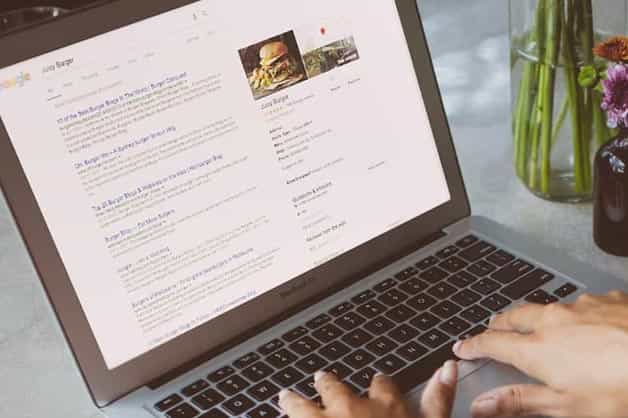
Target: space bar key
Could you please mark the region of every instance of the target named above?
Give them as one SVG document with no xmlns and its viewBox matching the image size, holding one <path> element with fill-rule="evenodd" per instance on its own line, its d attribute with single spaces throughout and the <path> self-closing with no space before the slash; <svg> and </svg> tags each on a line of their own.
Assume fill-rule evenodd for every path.
<svg viewBox="0 0 628 418">
<path fill-rule="evenodd" d="M 444 346 L 394 375 L 393 379 L 403 393 L 407 393 L 419 385 L 429 380 L 436 371 L 448 360 L 458 360 L 452 350 L 454 343 L 453 341 Z"/>
</svg>

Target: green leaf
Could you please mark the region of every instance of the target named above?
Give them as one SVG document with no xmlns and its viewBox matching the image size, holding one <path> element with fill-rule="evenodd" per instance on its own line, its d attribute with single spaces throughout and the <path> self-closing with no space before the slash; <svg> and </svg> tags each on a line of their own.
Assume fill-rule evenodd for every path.
<svg viewBox="0 0 628 418">
<path fill-rule="evenodd" d="M 597 70 L 592 66 L 584 66 L 580 71 L 578 78 L 578 82 L 582 88 L 588 88 L 592 87 L 596 85 L 599 79 Z"/>
</svg>

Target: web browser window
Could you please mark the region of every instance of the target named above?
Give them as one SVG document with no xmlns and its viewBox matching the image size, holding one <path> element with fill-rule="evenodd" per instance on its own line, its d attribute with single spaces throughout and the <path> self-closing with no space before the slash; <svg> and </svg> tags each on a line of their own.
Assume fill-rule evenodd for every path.
<svg viewBox="0 0 628 418">
<path fill-rule="evenodd" d="M 395 5 L 393 0 L 295 2 L 276 0 L 271 7 L 261 1 L 202 1 L 36 58 L 0 71 L 0 114 L 109 368 L 114 368 L 446 202 L 451 198 Z"/>
</svg>

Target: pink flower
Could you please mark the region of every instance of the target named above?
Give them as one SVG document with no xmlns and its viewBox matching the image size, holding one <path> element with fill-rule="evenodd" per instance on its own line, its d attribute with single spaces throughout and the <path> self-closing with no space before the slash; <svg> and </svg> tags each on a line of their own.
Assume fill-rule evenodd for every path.
<svg viewBox="0 0 628 418">
<path fill-rule="evenodd" d="M 609 128 L 615 128 L 619 126 L 624 127 L 628 127 L 628 68 L 623 64 L 610 65 L 608 69 L 608 78 L 602 82 L 604 90 L 604 95 L 601 107 L 607 112 L 608 124 Z"/>
</svg>

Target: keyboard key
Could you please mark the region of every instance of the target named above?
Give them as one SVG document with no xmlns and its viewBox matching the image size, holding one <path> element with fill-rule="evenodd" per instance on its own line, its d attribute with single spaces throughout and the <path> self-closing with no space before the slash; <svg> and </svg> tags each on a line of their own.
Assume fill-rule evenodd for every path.
<svg viewBox="0 0 628 418">
<path fill-rule="evenodd" d="M 265 358 L 267 362 L 277 369 L 283 368 L 297 360 L 297 356 L 291 352 L 285 349 L 282 349 Z"/>
<path fill-rule="evenodd" d="M 375 362 L 373 366 L 382 373 L 388 375 L 392 375 L 407 365 L 405 362 L 394 354 L 390 354 Z"/>
<path fill-rule="evenodd" d="M 420 294 L 408 300 L 406 303 L 415 310 L 420 312 L 430 308 L 432 306 L 437 303 L 437 300 L 428 295 L 424 294 Z"/>
<path fill-rule="evenodd" d="M 495 312 L 499 312 L 507 306 L 513 303 L 508 299 L 498 294 L 494 294 L 489 296 L 482 301 L 481 305 Z"/>
<path fill-rule="evenodd" d="M 267 404 L 263 404 L 250 411 L 247 415 L 248 418 L 276 418 L 280 416 L 280 413 L 274 408 Z"/>
<path fill-rule="evenodd" d="M 312 337 L 306 336 L 293 343 L 289 346 L 290 350 L 291 350 L 300 355 L 306 355 L 318 349 L 322 345 L 312 338 Z"/>
<path fill-rule="evenodd" d="M 473 264 L 467 268 L 467 271 L 479 277 L 484 277 L 494 272 L 498 268 L 485 260 L 481 260 Z"/>
<path fill-rule="evenodd" d="M 439 329 L 452 336 L 457 336 L 461 334 L 465 331 L 471 328 L 471 324 L 457 317 L 454 317 L 442 323 Z"/>
<path fill-rule="evenodd" d="M 554 277 L 554 275 L 541 269 L 537 269 L 507 286 L 501 291 L 504 295 L 514 300 L 520 299 L 534 290 L 551 281 Z"/>
<path fill-rule="evenodd" d="M 372 290 L 369 289 L 357 295 L 351 299 L 352 302 L 358 305 L 360 305 L 376 297 L 377 293 Z"/>
<path fill-rule="evenodd" d="M 436 329 L 434 329 L 419 337 L 419 341 L 429 347 L 434 349 L 439 347 L 443 344 L 449 340 L 449 338 L 447 335 Z"/>
<path fill-rule="evenodd" d="M 348 354 L 352 350 L 348 346 L 343 343 L 339 341 L 334 341 L 321 349 L 319 352 L 322 356 L 331 361 L 334 361 Z"/>
<path fill-rule="evenodd" d="M 478 242 L 478 238 L 472 235 L 469 235 L 455 243 L 457 244 L 456 245 L 461 248 L 466 248 L 475 243 Z"/>
<path fill-rule="evenodd" d="M 182 397 L 177 394 L 172 394 L 166 398 L 156 403 L 154 406 L 158 411 L 162 412 L 166 410 L 171 408 L 182 401 L 183 399 Z"/>
<path fill-rule="evenodd" d="M 468 266 L 468 263 L 464 261 L 458 257 L 452 257 L 447 259 L 439 264 L 439 267 L 451 273 L 455 273 L 464 268 Z"/>
<path fill-rule="evenodd" d="M 365 331 L 361 329 L 357 329 L 347 334 L 342 337 L 342 341 L 354 348 L 360 347 L 368 342 L 374 338 Z"/>
<path fill-rule="evenodd" d="M 307 398 L 311 398 L 316 397 L 318 393 L 314 385 L 314 380 L 312 375 L 296 385 L 296 389 Z"/>
<path fill-rule="evenodd" d="M 499 267 L 502 267 L 511 262 L 515 259 L 515 257 L 503 250 L 499 250 L 487 257 L 488 261 L 494 264 Z"/>
<path fill-rule="evenodd" d="M 277 350 L 285 345 L 286 344 L 282 341 L 278 339 L 275 339 L 258 348 L 258 352 L 263 355 L 268 355 Z"/>
<path fill-rule="evenodd" d="M 330 342 L 342 335 L 343 333 L 339 328 L 332 324 L 328 324 L 311 333 L 315 338 L 324 343 Z"/>
<path fill-rule="evenodd" d="M 336 319 L 335 324 L 346 331 L 350 331 L 356 328 L 362 324 L 367 321 L 363 317 L 353 312 L 349 312 Z"/>
<path fill-rule="evenodd" d="M 423 291 L 428 288 L 427 284 L 421 280 L 415 277 L 403 283 L 399 287 L 399 289 L 411 295 L 415 295 Z"/>
<path fill-rule="evenodd" d="M 457 360 L 452 350 L 453 340 L 440 348 L 408 366 L 393 376 L 393 380 L 398 386 L 402 393 L 406 393 L 413 389 L 418 385 L 429 380 L 438 369 L 448 360 Z"/>
<path fill-rule="evenodd" d="M 255 406 L 255 402 L 243 394 L 240 394 L 236 396 L 223 403 L 222 407 L 230 413 L 236 416 L 244 413 Z"/>
<path fill-rule="evenodd" d="M 256 353 L 252 352 L 244 356 L 237 360 L 233 363 L 236 368 L 241 369 L 242 369 L 255 362 L 259 360 L 260 356 Z"/>
<path fill-rule="evenodd" d="M 340 380 L 342 380 L 349 376 L 352 372 L 352 370 L 348 367 L 342 363 L 338 362 L 336 362 L 325 369 L 326 372 L 333 373 Z"/>
<path fill-rule="evenodd" d="M 488 295 L 494 292 L 499 289 L 501 285 L 493 280 L 488 278 L 484 278 L 473 285 L 470 288 L 483 295 Z"/>
<path fill-rule="evenodd" d="M 364 304 L 357 308 L 357 312 L 369 319 L 375 318 L 385 312 L 387 308 L 379 302 L 375 301 L 371 301 Z"/>
<path fill-rule="evenodd" d="M 442 259 L 445 259 L 455 254 L 461 250 L 458 247 L 454 246 L 449 246 L 441 250 L 436 253 L 436 256 Z"/>
<path fill-rule="evenodd" d="M 398 349 L 396 353 L 404 359 L 410 362 L 414 362 L 422 356 L 428 353 L 427 349 L 416 342 L 412 341 Z"/>
<path fill-rule="evenodd" d="M 419 335 L 419 332 L 414 328 L 406 324 L 402 324 L 390 332 L 388 335 L 390 337 L 399 343 L 402 344 L 407 342 Z"/>
<path fill-rule="evenodd" d="M 496 280 L 503 284 L 507 284 L 512 282 L 518 278 L 534 270 L 534 266 L 522 260 L 517 260 L 506 266 L 494 273 L 491 277 Z"/>
<path fill-rule="evenodd" d="M 480 241 L 474 245 L 460 252 L 458 256 L 464 259 L 469 262 L 474 262 L 478 260 L 487 256 L 496 250 L 496 247 L 484 241 Z"/>
<path fill-rule="evenodd" d="M 546 305 L 558 302 L 560 300 L 556 297 L 542 290 L 537 290 L 525 298 L 526 301 L 530 303 Z"/>
<path fill-rule="evenodd" d="M 391 352 L 399 346 L 394 342 L 390 339 L 384 336 L 381 336 L 369 343 L 366 347 L 367 350 L 379 357 L 381 357 Z"/>
<path fill-rule="evenodd" d="M 348 312 L 353 308 L 353 304 L 352 304 L 348 302 L 344 302 L 331 309 L 329 312 L 332 316 L 337 317 L 344 314 Z"/>
<path fill-rule="evenodd" d="M 200 416 L 199 418 L 229 418 L 229 416 L 220 410 L 218 409 L 214 409 L 212 410 L 207 412 Z"/>
<path fill-rule="evenodd" d="M 434 327 L 439 324 L 442 320 L 428 312 L 426 312 L 421 314 L 417 317 L 410 321 L 410 324 L 419 329 L 423 331 L 426 331 Z"/>
<path fill-rule="evenodd" d="M 326 314 L 322 314 L 318 316 L 309 321 L 305 324 L 308 328 L 312 330 L 316 329 L 325 324 L 331 321 L 332 318 L 328 315 Z"/>
<path fill-rule="evenodd" d="M 235 375 L 221 382 L 216 387 L 227 396 L 231 396 L 241 391 L 251 385 L 245 380 L 241 376 Z"/>
<path fill-rule="evenodd" d="M 379 293 L 382 293 L 396 286 L 398 282 L 390 278 L 381 282 L 372 288 Z"/>
<path fill-rule="evenodd" d="M 478 280 L 478 278 L 469 273 L 465 271 L 461 271 L 448 278 L 447 282 L 461 289 L 466 287 L 470 285 Z"/>
<path fill-rule="evenodd" d="M 376 335 L 380 335 L 386 333 L 394 328 L 395 324 L 386 318 L 382 316 L 374 319 L 365 324 L 364 328 L 372 334 Z"/>
<path fill-rule="evenodd" d="M 432 284 L 437 283 L 442 280 L 448 277 L 449 274 L 443 270 L 437 267 L 433 267 L 425 271 L 420 274 L 420 278 L 421 278 Z"/>
<path fill-rule="evenodd" d="M 479 301 L 482 297 L 476 293 L 468 289 L 464 289 L 456 294 L 451 298 L 454 302 L 463 307 L 468 307 Z"/>
<path fill-rule="evenodd" d="M 457 292 L 457 289 L 446 283 L 440 283 L 431 287 L 428 291 L 428 293 L 438 299 L 445 299 Z"/>
<path fill-rule="evenodd" d="M 460 312 L 463 309 L 449 301 L 443 301 L 430 310 L 431 312 L 444 319 L 446 319 Z"/>
<path fill-rule="evenodd" d="M 264 381 L 254 386 L 246 392 L 258 401 L 264 401 L 270 398 L 279 393 L 280 388 L 274 384 L 268 381 Z"/>
<path fill-rule="evenodd" d="M 181 392 L 182 392 L 184 396 L 190 397 L 196 394 L 209 386 L 209 385 L 206 381 L 202 380 L 199 380 L 183 388 Z"/>
<path fill-rule="evenodd" d="M 302 380 L 305 376 L 299 371 L 292 367 L 288 367 L 272 376 L 272 380 L 281 387 L 285 388 L 293 385 Z"/>
<path fill-rule="evenodd" d="M 385 305 L 391 307 L 396 306 L 409 298 L 407 295 L 395 289 L 392 289 L 387 291 L 378 297 L 378 300 Z"/>
<path fill-rule="evenodd" d="M 208 380 L 214 383 L 216 383 L 231 375 L 235 373 L 235 369 L 229 366 L 225 366 L 215 371 L 208 376 Z"/>
<path fill-rule="evenodd" d="M 481 307 L 477 305 L 467 309 L 460 314 L 461 317 L 472 323 L 477 323 L 483 321 L 491 316 L 490 312 Z"/>
<path fill-rule="evenodd" d="M 481 334 L 487 330 L 486 326 L 480 325 L 468 331 L 459 337 L 460 340 L 465 340 Z"/>
<path fill-rule="evenodd" d="M 364 389 L 368 389 L 374 376 L 376 372 L 373 368 L 367 367 L 357 372 L 351 376 L 350 381 L 357 385 L 359 387 Z"/>
<path fill-rule="evenodd" d="M 395 273 L 395 278 L 400 281 L 404 281 L 410 278 L 419 272 L 418 271 L 418 270 L 413 267 L 408 267 L 402 271 L 396 274 Z"/>
<path fill-rule="evenodd" d="M 362 349 L 358 349 L 344 358 L 343 361 L 348 365 L 354 369 L 358 370 L 364 367 L 372 362 L 375 358 L 369 353 Z"/>
<path fill-rule="evenodd" d="M 253 382 L 257 382 L 271 375 L 274 371 L 271 367 L 266 364 L 262 362 L 259 362 L 252 365 L 246 369 L 242 371 L 242 375 L 243 375 L 248 379 Z"/>
<path fill-rule="evenodd" d="M 394 322 L 399 323 L 404 322 L 410 319 L 416 315 L 415 311 L 404 305 L 400 305 L 390 309 L 385 315 Z"/>
<path fill-rule="evenodd" d="M 283 339 L 288 342 L 292 342 L 307 334 L 308 330 L 305 328 L 300 326 L 288 332 L 282 336 Z"/>
<path fill-rule="evenodd" d="M 169 418 L 191 418 L 196 417 L 200 414 L 197 410 L 187 403 L 184 403 L 168 411 L 166 414 Z"/>
<path fill-rule="evenodd" d="M 432 256 L 430 256 L 417 263 L 415 266 L 421 270 L 425 270 L 429 268 L 438 264 L 441 260 L 436 257 Z"/>
<path fill-rule="evenodd" d="M 565 298 L 569 296 L 575 292 L 579 290 L 578 287 L 571 283 L 567 283 L 554 291 L 554 295 L 555 295 L 561 298 Z"/>
<path fill-rule="evenodd" d="M 214 389 L 209 389 L 194 397 L 192 401 L 197 407 L 203 410 L 207 410 L 214 407 L 225 400 L 225 397 Z"/>
<path fill-rule="evenodd" d="M 323 369 L 329 362 L 318 355 L 313 353 L 302 359 L 296 362 L 295 366 L 302 371 L 307 374 L 312 374 L 319 370 Z"/>
</svg>

